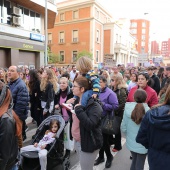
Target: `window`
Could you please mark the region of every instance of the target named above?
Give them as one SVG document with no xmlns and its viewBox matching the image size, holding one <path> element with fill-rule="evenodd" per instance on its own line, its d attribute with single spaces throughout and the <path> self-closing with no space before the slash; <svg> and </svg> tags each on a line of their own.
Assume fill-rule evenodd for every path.
<svg viewBox="0 0 170 170">
<path fill-rule="evenodd" d="M 78 30 L 73 30 L 73 42 L 78 42 Z"/>
<path fill-rule="evenodd" d="M 1 18 L 0 22 L 2 23 L 9 24 L 10 26 L 11 22 L 10 20 L 11 16 L 10 18 L 11 14 L 11 5 L 10 1 L 6 0 L 0 0 L 0 20 Z"/>
<path fill-rule="evenodd" d="M 48 44 L 52 44 L 52 33 L 48 33 Z"/>
<path fill-rule="evenodd" d="M 146 30 L 144 29 L 142 29 L 142 34 L 145 34 L 146 32 Z"/>
<path fill-rule="evenodd" d="M 60 32 L 59 35 L 59 43 L 64 43 L 64 32 Z"/>
<path fill-rule="evenodd" d="M 145 40 L 145 35 L 142 35 L 142 40 Z"/>
<path fill-rule="evenodd" d="M 77 51 L 73 51 L 73 57 L 72 61 L 75 62 L 76 62 L 77 58 Z"/>
<path fill-rule="evenodd" d="M 143 47 L 145 46 L 145 42 L 143 40 L 141 43 L 142 48 Z"/>
<path fill-rule="evenodd" d="M 137 27 L 137 23 L 136 22 L 132 22 L 131 25 L 131 27 Z"/>
<path fill-rule="evenodd" d="M 61 13 L 60 16 L 60 21 L 64 21 L 64 13 Z"/>
<path fill-rule="evenodd" d="M 137 34 L 137 29 L 131 29 L 131 33 L 133 34 Z"/>
<path fill-rule="evenodd" d="M 65 59 L 64 55 L 64 51 L 60 51 L 60 62 L 64 62 Z"/>
<path fill-rule="evenodd" d="M 100 42 L 100 32 L 101 31 L 97 30 L 96 35 L 96 41 L 99 42 Z"/>
<path fill-rule="evenodd" d="M 97 49 L 96 54 L 96 62 L 99 62 L 99 51 Z"/>
<path fill-rule="evenodd" d="M 146 22 L 142 22 L 142 27 L 146 27 Z"/>
<path fill-rule="evenodd" d="M 78 10 L 74 11 L 73 12 L 73 19 L 77 19 L 78 17 Z"/>
</svg>

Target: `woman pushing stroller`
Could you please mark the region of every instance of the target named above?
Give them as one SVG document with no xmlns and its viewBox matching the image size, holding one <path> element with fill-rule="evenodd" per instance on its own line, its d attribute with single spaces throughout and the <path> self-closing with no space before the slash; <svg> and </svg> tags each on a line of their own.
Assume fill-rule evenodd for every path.
<svg viewBox="0 0 170 170">
<path fill-rule="evenodd" d="M 29 145 L 25 147 L 21 148 L 20 154 L 21 153 L 26 152 L 29 151 L 38 151 L 39 158 L 41 167 L 41 170 L 46 170 L 47 162 L 47 145 L 53 142 L 54 142 L 56 134 L 59 128 L 59 122 L 56 120 L 51 120 L 50 123 L 50 129 L 46 131 L 44 136 L 38 143 L 34 143 L 34 145 Z M 22 154 L 21 155 L 20 160 L 20 164 L 22 161 Z"/>
</svg>

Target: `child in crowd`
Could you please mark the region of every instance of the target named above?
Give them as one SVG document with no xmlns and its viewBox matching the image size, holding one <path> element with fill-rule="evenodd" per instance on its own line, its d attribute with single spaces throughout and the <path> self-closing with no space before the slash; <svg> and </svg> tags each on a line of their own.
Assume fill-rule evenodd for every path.
<svg viewBox="0 0 170 170">
<path fill-rule="evenodd" d="M 147 149 L 143 146 L 140 144 L 136 142 L 136 137 L 138 133 L 140 126 L 142 120 L 146 112 L 150 109 L 147 104 L 148 103 L 145 103 L 147 98 L 147 94 L 144 90 L 140 89 L 139 89 L 135 91 L 134 98 L 135 102 L 127 102 L 125 105 L 124 113 L 122 122 L 121 127 L 122 132 L 125 133 L 126 137 L 126 145 L 127 147 L 130 151 L 132 155 L 132 162 L 130 170 L 136 170 L 136 169 L 140 170 L 144 169 L 144 165 L 147 153 Z"/>
<path fill-rule="evenodd" d="M 77 60 L 76 66 L 77 70 L 81 73 L 79 74 L 85 77 L 90 81 L 92 85 L 92 89 L 88 90 L 84 93 L 82 98 L 81 105 L 85 107 L 89 98 L 91 97 L 96 98 L 98 96 L 100 88 L 99 80 L 98 75 L 94 72 L 92 63 L 91 59 L 85 56 L 82 57 Z"/>
<path fill-rule="evenodd" d="M 41 170 L 46 170 L 47 162 L 47 150 L 45 149 L 48 144 L 52 143 L 55 139 L 56 134 L 59 128 L 59 122 L 56 120 L 51 120 L 50 125 L 50 129 L 46 131 L 44 136 L 39 142 L 34 144 L 35 145 L 29 145 L 25 147 L 21 148 L 20 154 L 21 153 L 29 151 L 38 151 L 39 155 L 40 164 L 41 166 Z M 20 164 L 22 161 L 22 156 L 20 156 Z"/>
</svg>

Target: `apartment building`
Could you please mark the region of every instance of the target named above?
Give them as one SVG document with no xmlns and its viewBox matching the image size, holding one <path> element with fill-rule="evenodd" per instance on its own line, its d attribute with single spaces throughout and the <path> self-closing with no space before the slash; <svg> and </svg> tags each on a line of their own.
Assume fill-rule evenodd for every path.
<svg viewBox="0 0 170 170">
<path fill-rule="evenodd" d="M 0 0 L 0 58 L 1 62 L 0 63 L 0 67 L 8 67 L 11 65 L 27 65 L 30 67 L 39 67 L 44 64 L 44 48 L 45 50 L 44 43 L 45 38 L 44 35 L 44 27 L 45 5 L 45 0 Z M 48 16 L 48 28 L 52 28 L 54 26 L 57 10 L 56 4 L 56 0 L 48 0 L 47 4 Z"/>
<path fill-rule="evenodd" d="M 114 54 L 114 59 L 117 63 L 118 64 L 131 65 L 137 66 L 138 64 L 138 53 L 136 49 L 136 38 L 130 33 L 129 24 L 130 26 L 130 21 L 127 19 L 122 18 L 115 22 L 109 23 L 104 24 L 104 54 Z"/>
<path fill-rule="evenodd" d="M 55 26 L 53 29 L 49 29 L 48 32 L 49 42 L 49 46 L 52 52 L 56 54 L 60 55 L 60 65 L 74 64 L 76 60 L 77 53 L 83 51 L 87 51 L 93 54 L 93 64 L 99 63 L 103 61 L 103 56 L 104 52 L 103 50 L 104 24 L 110 22 L 112 17 L 96 0 L 71 0 L 57 4 L 58 16 L 56 17 Z"/>
<path fill-rule="evenodd" d="M 134 20 L 130 20 L 131 24 L 130 26 L 131 34 L 136 37 L 137 41 L 137 51 L 140 53 L 147 53 L 148 55 L 149 51 L 149 34 L 150 22 L 146 20 L 142 19 L 132 19 Z"/>
</svg>

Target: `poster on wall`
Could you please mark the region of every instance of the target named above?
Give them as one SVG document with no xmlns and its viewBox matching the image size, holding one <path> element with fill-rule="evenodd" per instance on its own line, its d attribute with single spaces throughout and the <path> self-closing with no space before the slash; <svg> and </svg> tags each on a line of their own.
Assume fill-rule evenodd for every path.
<svg viewBox="0 0 170 170">
<path fill-rule="evenodd" d="M 112 58 L 114 58 L 114 54 L 105 54 L 103 59 L 103 63 L 105 68 L 110 68 L 116 66 L 116 61 Z"/>
</svg>

